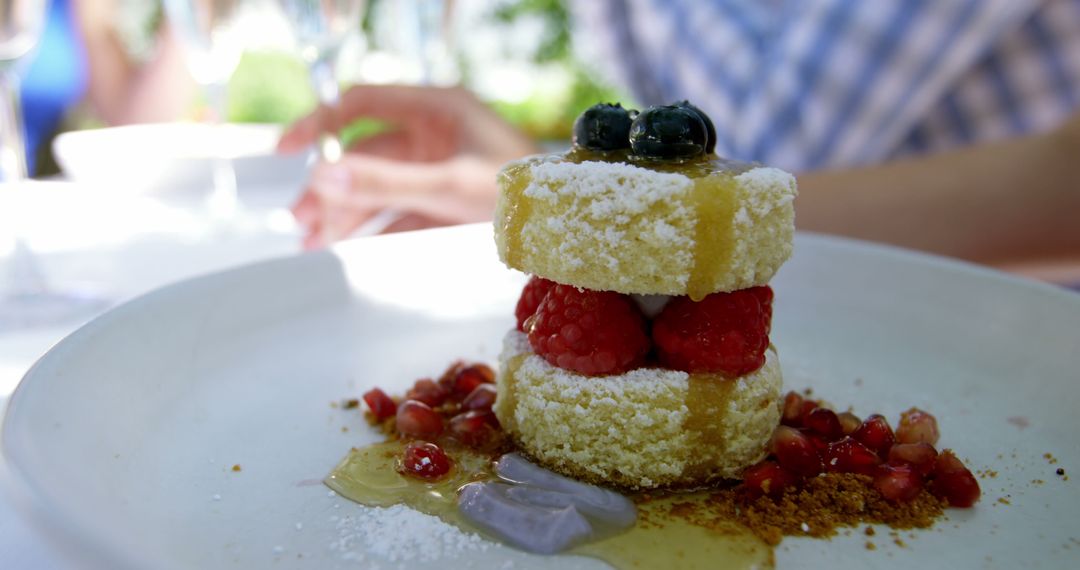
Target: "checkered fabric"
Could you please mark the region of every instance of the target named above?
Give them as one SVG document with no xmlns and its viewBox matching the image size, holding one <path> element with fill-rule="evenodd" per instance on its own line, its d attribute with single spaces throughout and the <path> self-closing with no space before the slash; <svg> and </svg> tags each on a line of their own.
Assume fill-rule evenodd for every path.
<svg viewBox="0 0 1080 570">
<path fill-rule="evenodd" d="M 577 42 L 588 44 L 594 59 L 647 105 L 689 99 L 708 112 L 719 129 L 718 153 L 798 170 L 868 164 L 894 157 L 1050 129 L 1080 107 L 1080 0 L 597 0 L 572 3 L 578 23 Z"/>
</svg>

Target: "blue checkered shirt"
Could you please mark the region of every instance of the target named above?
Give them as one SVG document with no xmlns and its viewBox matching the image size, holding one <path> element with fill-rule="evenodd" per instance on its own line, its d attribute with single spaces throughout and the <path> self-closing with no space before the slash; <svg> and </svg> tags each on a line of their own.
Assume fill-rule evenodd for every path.
<svg viewBox="0 0 1080 570">
<path fill-rule="evenodd" d="M 907 154 L 931 151 L 1051 129 L 1080 106 L 1080 0 L 598 0 L 572 3 L 580 24 L 576 38 L 596 62 L 632 91 L 643 104 L 665 103 L 687 98 L 708 112 L 718 128 L 718 153 L 798 170 L 868 164 Z"/>
</svg>

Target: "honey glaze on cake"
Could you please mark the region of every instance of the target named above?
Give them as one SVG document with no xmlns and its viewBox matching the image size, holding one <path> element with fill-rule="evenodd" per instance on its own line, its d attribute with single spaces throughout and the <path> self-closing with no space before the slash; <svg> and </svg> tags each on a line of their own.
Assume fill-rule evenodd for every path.
<svg viewBox="0 0 1080 570">
<path fill-rule="evenodd" d="M 511 267 L 556 281 L 593 289 L 646 294 L 688 295 L 697 300 L 714 291 L 727 291 L 765 284 L 790 253 L 793 214 L 794 178 L 779 170 L 728 160 L 712 155 L 675 162 L 636 160 L 622 151 L 599 153 L 576 148 L 564 154 L 535 156 L 509 164 L 499 175 L 500 195 L 496 213 L 496 241 L 503 260 Z"/>
</svg>

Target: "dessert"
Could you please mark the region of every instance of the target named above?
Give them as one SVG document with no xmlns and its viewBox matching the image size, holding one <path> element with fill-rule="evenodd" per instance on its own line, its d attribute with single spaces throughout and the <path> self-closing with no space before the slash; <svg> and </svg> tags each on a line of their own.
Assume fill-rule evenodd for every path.
<svg viewBox="0 0 1080 570">
<path fill-rule="evenodd" d="M 515 306 L 516 328 L 506 335 L 498 373 L 483 364 L 454 363 L 437 379 L 419 378 L 401 399 L 375 388 L 363 394 L 368 419 L 390 436 L 386 442 L 352 451 L 325 480 L 334 491 L 370 507 L 403 504 L 533 553 L 584 553 L 623 568 L 660 567 L 677 560 L 679 568 L 772 568 L 772 548 L 785 535 L 831 536 L 838 527 L 875 522 L 902 529 L 928 527 L 949 507 L 971 507 L 981 495 L 977 480 L 951 450 L 937 451 L 939 433 L 935 417 L 914 407 L 901 415 L 895 432 L 882 415 L 859 417 L 792 391 L 784 395 L 778 353 L 770 342 L 773 293 L 767 282 L 792 251 L 794 180 L 782 171 L 726 161 L 711 155 L 715 134 L 707 117 L 687 102 L 648 110 L 637 117 L 615 105 L 599 105 L 586 112 L 575 127 L 575 148 L 566 154 L 526 159 L 508 166 L 502 174 L 496 236 L 500 256 L 507 265 L 533 274 Z M 635 491 L 625 497 L 610 488 Z"/>
<path fill-rule="evenodd" d="M 782 378 L 776 350 L 769 345 L 772 293 L 766 284 L 793 250 L 795 178 L 781 170 L 726 160 L 713 155 L 715 132 L 705 114 L 686 102 L 632 113 L 616 105 L 597 105 L 584 113 L 575 126 L 575 145 L 568 153 L 527 158 L 507 166 L 500 175 L 495 237 L 500 259 L 510 267 L 534 275 L 518 306 L 518 328 L 504 338 L 495 414 L 518 447 L 545 467 L 592 482 L 630 489 L 698 486 L 720 478 L 737 478 L 746 467 L 761 459 L 780 414 Z"/>
</svg>

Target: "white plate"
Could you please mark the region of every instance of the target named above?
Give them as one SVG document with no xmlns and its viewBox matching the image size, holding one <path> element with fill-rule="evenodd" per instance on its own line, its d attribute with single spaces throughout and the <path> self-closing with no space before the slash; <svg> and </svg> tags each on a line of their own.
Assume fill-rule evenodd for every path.
<svg viewBox="0 0 1080 570">
<path fill-rule="evenodd" d="M 308 160 L 307 152 L 281 156 L 274 152 L 281 130 L 281 126 L 266 124 L 234 124 L 216 125 L 177 122 L 171 123 L 134 125 L 66 132 L 58 136 L 53 144 L 53 150 L 64 173 L 73 180 L 112 190 L 127 192 L 173 192 L 185 190 L 206 190 L 212 186 L 214 161 L 221 157 L 232 159 L 239 187 L 281 185 L 287 184 L 298 188 L 305 179 Z"/>
<path fill-rule="evenodd" d="M 326 252 L 253 265 L 167 287 L 113 310 L 58 344 L 28 374 L 11 401 L 3 434 L 4 449 L 19 493 L 39 521 L 85 562 L 104 568 L 274 568 L 393 567 L 386 554 L 451 557 L 446 566 L 514 561 L 514 568 L 601 567 L 590 559 L 535 557 L 500 547 L 460 552 L 446 536 L 392 525 L 402 517 L 373 517 L 369 510 L 332 496 L 317 482 L 350 448 L 376 439 L 357 413 L 329 405 L 376 385 L 398 391 L 416 378 L 437 373 L 454 357 L 492 359 L 512 321 L 512 308 L 523 279 L 498 264 L 487 225 L 360 240 Z M 816 236 L 799 235 L 795 256 L 777 277 L 774 335 L 790 388 L 813 387 L 818 395 L 863 414 L 881 410 L 891 418 L 913 404 L 938 414 L 945 446 L 956 448 L 975 470 L 993 469 L 998 476 L 982 479 L 983 499 L 973 511 L 954 510 L 932 531 L 902 533 L 903 548 L 882 530 L 870 552 L 860 531 L 830 541 L 787 538 L 777 552 L 778 568 L 862 567 L 1067 567 L 1076 562 L 1080 492 L 1053 473 L 1057 467 L 1079 474 L 1076 402 L 1080 401 L 1080 295 L 919 254 Z"/>
</svg>

